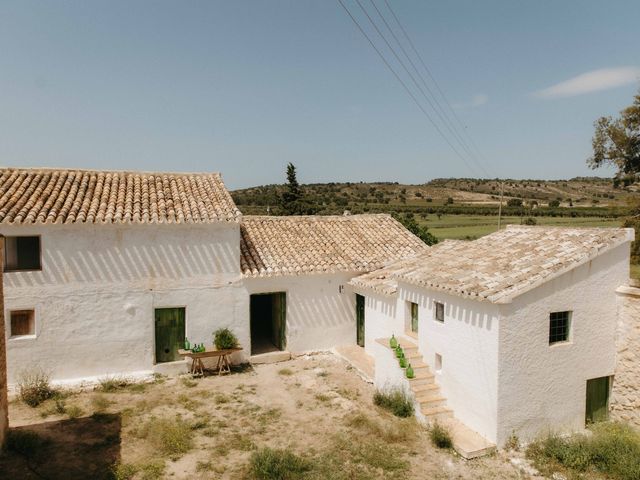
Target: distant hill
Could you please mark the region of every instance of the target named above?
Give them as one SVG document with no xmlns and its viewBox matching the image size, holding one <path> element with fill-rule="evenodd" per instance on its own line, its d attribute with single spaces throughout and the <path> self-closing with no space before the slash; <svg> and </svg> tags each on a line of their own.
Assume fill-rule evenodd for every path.
<svg viewBox="0 0 640 480">
<path fill-rule="evenodd" d="M 310 213 L 333 214 L 349 210 L 354 213 L 369 212 L 411 211 L 415 212 L 445 210 L 451 213 L 474 213 L 488 214 L 498 207 L 501 184 L 496 180 L 461 178 L 436 179 L 424 184 L 409 185 L 391 182 L 306 184 L 301 186 L 305 195 L 317 209 Z M 594 216 L 621 215 L 625 213 L 629 198 L 640 194 L 640 184 L 614 186 L 611 178 L 579 177 L 568 180 L 504 180 L 504 204 L 511 199 L 521 199 L 525 209 L 545 209 L 550 205 L 563 216 L 569 208 L 581 216 Z M 246 214 L 252 214 L 279 213 L 278 199 L 285 185 L 266 185 L 233 191 L 232 195 L 239 208 Z M 517 206 L 518 201 L 514 200 L 510 205 Z"/>
</svg>

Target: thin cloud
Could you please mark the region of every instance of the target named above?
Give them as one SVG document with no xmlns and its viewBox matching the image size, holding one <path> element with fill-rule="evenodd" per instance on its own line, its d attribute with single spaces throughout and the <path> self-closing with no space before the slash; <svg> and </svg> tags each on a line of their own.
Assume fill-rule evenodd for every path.
<svg viewBox="0 0 640 480">
<path fill-rule="evenodd" d="M 471 101 L 466 103 L 457 103 L 453 105 L 454 108 L 458 109 L 471 108 L 475 108 L 487 104 L 489 99 L 488 95 L 484 94 L 477 94 L 473 96 Z"/>
<path fill-rule="evenodd" d="M 534 96 L 541 98 L 555 98 L 568 97 L 580 95 L 614 88 L 634 83 L 640 80 L 640 68 L 636 67 L 622 67 L 618 68 L 612 68 L 600 69 L 587 72 L 542 90 L 533 93 Z"/>
</svg>

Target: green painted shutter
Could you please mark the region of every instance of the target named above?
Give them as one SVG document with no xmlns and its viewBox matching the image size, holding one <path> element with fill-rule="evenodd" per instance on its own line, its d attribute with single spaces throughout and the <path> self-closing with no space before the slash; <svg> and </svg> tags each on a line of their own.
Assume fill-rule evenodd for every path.
<svg viewBox="0 0 640 480">
<path fill-rule="evenodd" d="M 604 421 L 608 419 L 609 396 L 610 384 L 610 377 L 601 377 L 599 378 L 587 380 L 586 393 L 586 424 Z"/>
<path fill-rule="evenodd" d="M 357 344 L 363 348 L 365 344 L 364 328 L 365 330 L 365 299 L 363 295 L 356 294 L 356 312 L 357 334 Z"/>
<path fill-rule="evenodd" d="M 411 331 L 415 333 L 419 332 L 418 331 L 418 305 L 415 303 L 411 303 Z"/>
<path fill-rule="evenodd" d="M 280 350 L 286 350 L 286 292 L 279 292 L 272 294 L 272 343 Z"/>
<path fill-rule="evenodd" d="M 155 310 L 155 330 L 156 352 L 156 363 L 169 362 L 179 360 L 178 349 L 183 348 L 185 339 L 185 308 L 162 308 Z"/>
</svg>

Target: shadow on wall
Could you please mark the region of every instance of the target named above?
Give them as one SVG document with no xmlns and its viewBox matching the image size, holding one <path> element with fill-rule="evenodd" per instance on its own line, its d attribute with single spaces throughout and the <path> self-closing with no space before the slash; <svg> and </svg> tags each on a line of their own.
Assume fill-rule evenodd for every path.
<svg viewBox="0 0 640 480">
<path fill-rule="evenodd" d="M 26 272 L 6 275 L 7 287 L 28 287 L 77 283 L 91 284 L 122 283 L 153 279 L 169 279 L 178 280 L 224 274 L 239 274 L 238 248 L 233 243 L 234 237 L 224 231 L 208 230 L 193 232 L 163 231 L 156 229 L 147 232 L 143 229 L 122 231 L 111 229 L 102 231 L 88 228 L 86 230 L 54 231 L 42 237 L 42 271 Z"/>
<path fill-rule="evenodd" d="M 388 300 L 385 299 L 385 301 L 376 299 L 372 297 L 367 297 L 369 307 L 379 311 L 387 316 L 395 319 L 396 313 L 397 302 L 396 298 Z"/>
<path fill-rule="evenodd" d="M 90 417 L 49 422 L 10 429 L 8 447 L 13 442 L 16 446 L 0 455 L 0 471 L 3 478 L 28 479 L 37 478 L 74 480 L 87 479 L 100 480 L 113 478 L 112 465 L 120 460 L 121 430 L 121 417 L 117 414 L 95 414 Z M 17 442 L 24 439 L 28 434 L 36 440 Z"/>
<path fill-rule="evenodd" d="M 409 291 L 406 296 L 405 300 L 424 306 L 426 305 L 430 308 L 429 313 L 431 321 L 433 318 L 433 306 L 434 302 L 443 302 L 445 305 L 445 317 L 458 320 L 477 328 L 485 329 L 488 331 L 492 331 L 492 316 L 489 311 L 493 305 L 488 303 L 456 296 L 451 296 L 443 295 L 439 297 L 433 297 L 421 293 L 417 291 Z"/>
<path fill-rule="evenodd" d="M 349 292 L 338 295 L 332 293 L 317 291 L 315 296 L 306 300 L 301 300 L 292 295 L 287 300 L 287 306 L 289 319 L 295 319 L 295 325 L 304 328 L 336 327 L 349 323 L 355 324 L 355 300 L 351 301 Z"/>
<path fill-rule="evenodd" d="M 488 314 L 474 309 L 462 307 L 463 306 L 450 304 L 445 306 L 446 310 L 445 316 L 456 319 L 474 327 L 484 329 L 491 331 L 492 329 L 492 317 Z M 483 307 L 479 307 L 480 310 Z"/>
</svg>

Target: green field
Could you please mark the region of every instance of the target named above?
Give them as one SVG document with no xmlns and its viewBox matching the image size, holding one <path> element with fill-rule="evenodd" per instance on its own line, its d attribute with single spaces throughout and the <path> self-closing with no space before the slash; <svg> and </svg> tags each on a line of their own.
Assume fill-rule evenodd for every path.
<svg viewBox="0 0 640 480">
<path fill-rule="evenodd" d="M 460 215 L 442 215 L 439 220 L 437 215 L 433 214 L 425 217 L 417 216 L 417 220 L 428 227 L 429 231 L 439 239 L 474 239 L 498 230 L 498 216 Z M 619 219 L 614 219 L 599 217 L 535 217 L 538 225 L 568 226 L 583 227 L 619 227 L 623 222 Z M 521 217 L 502 217 L 502 224 L 521 224 Z"/>
</svg>

